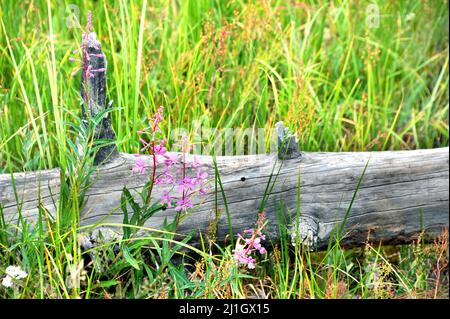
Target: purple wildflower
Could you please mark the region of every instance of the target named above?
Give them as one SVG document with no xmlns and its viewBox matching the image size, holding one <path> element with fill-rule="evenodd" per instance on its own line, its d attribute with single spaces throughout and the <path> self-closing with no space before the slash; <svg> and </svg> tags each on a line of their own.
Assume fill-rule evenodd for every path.
<svg viewBox="0 0 450 319">
<path fill-rule="evenodd" d="M 255 228 L 243 230 L 245 234 L 250 234 L 250 238 L 245 238 L 240 234 L 238 234 L 238 240 L 236 244 L 236 248 L 237 249 L 233 250 L 234 255 L 234 259 L 239 263 L 245 265 L 250 269 L 254 269 L 256 264 L 255 259 L 251 255 L 254 251 L 258 251 L 261 254 L 266 254 L 267 250 L 261 245 L 261 241 L 265 240 L 265 237 L 262 233 L 262 231 L 265 226 L 265 220 L 266 216 L 264 211 L 260 214 L 255 226 Z"/>
<path fill-rule="evenodd" d="M 143 174 L 145 174 L 146 170 L 146 166 L 144 161 L 140 158 L 138 157 L 136 160 L 133 168 L 133 172 Z"/>
<path fill-rule="evenodd" d="M 163 118 L 163 109 L 161 106 L 157 113 L 152 117 L 148 118 L 148 122 L 149 126 L 138 131 L 139 139 L 142 146 L 141 152 L 146 152 L 153 156 L 153 165 L 151 181 L 149 189 L 149 198 L 151 197 L 151 193 L 154 185 L 161 186 L 168 186 L 169 190 L 164 190 L 160 199 L 160 203 L 165 205 L 169 208 L 175 206 L 175 211 L 187 213 L 189 209 L 193 207 L 192 198 L 198 194 L 204 195 L 208 193 L 205 186 L 208 176 L 207 172 L 201 171 L 201 164 L 198 158 L 195 156 L 190 164 L 186 159 L 186 155 L 190 149 L 189 139 L 187 134 L 183 133 L 181 140 L 182 150 L 181 154 L 177 153 L 167 152 L 166 144 L 166 140 L 159 138 L 162 133 L 159 125 Z M 164 165 L 164 171 L 156 176 L 156 168 L 159 159 Z"/>
<path fill-rule="evenodd" d="M 208 177 L 208 173 L 203 171 L 198 171 L 196 174 L 196 179 L 200 181 L 206 180 Z"/>
<path fill-rule="evenodd" d="M 155 145 L 154 150 L 155 154 L 158 155 L 164 155 L 166 152 L 167 151 L 165 147 L 164 146 L 165 142 L 163 139 L 160 143 L 160 144 Z"/>
<path fill-rule="evenodd" d="M 164 179 L 165 183 L 172 186 L 173 188 L 176 184 L 176 181 L 174 177 L 169 171 L 165 171 L 163 174 Z"/>
<path fill-rule="evenodd" d="M 195 187 L 196 186 L 195 179 L 191 179 L 190 177 L 186 176 L 186 177 L 178 182 L 178 189 L 179 193 L 183 193 L 187 191 L 193 190 Z"/>
<path fill-rule="evenodd" d="M 183 211 L 183 212 L 187 213 L 188 209 L 192 207 L 193 207 L 193 205 L 190 198 L 188 197 L 184 197 L 186 198 L 181 198 L 177 201 L 177 205 L 175 209 L 177 211 Z"/>
<path fill-rule="evenodd" d="M 104 55 L 100 53 L 98 54 L 88 54 L 88 47 L 90 46 L 99 49 L 97 42 L 95 38 L 95 33 L 91 34 L 92 24 L 92 12 L 89 12 L 86 26 L 83 34 L 81 47 L 73 51 L 73 54 L 77 54 L 81 51 L 82 52 L 83 60 L 78 59 L 71 57 L 68 59 L 72 62 L 77 62 L 82 64 L 82 66 L 70 74 L 73 77 L 78 73 L 80 69 L 83 69 L 83 77 L 85 81 L 89 78 L 93 78 L 95 77 L 94 73 L 99 72 L 106 72 L 106 68 L 92 69 L 91 65 L 86 66 L 88 61 L 90 60 L 90 56 L 100 57 L 104 57 Z M 84 93 L 87 95 L 87 92 Z"/>
<path fill-rule="evenodd" d="M 171 208 L 172 206 L 171 202 L 172 200 L 171 196 L 169 191 L 165 190 L 162 195 L 161 198 L 161 203 L 167 205 L 168 208 Z"/>
<path fill-rule="evenodd" d="M 71 76 L 74 77 L 77 73 L 78 75 L 78 73 L 82 68 L 81 67 L 75 70 L 75 71 L 71 73 Z"/>
<path fill-rule="evenodd" d="M 200 167 L 201 165 L 201 164 L 198 157 L 196 156 L 194 156 L 192 162 L 190 163 L 192 168 L 196 169 Z"/>
<path fill-rule="evenodd" d="M 169 168 L 174 165 L 178 163 L 179 159 L 179 158 L 178 154 L 174 153 L 168 153 L 163 156 L 166 158 L 165 161 L 166 168 L 169 167 Z"/>
</svg>

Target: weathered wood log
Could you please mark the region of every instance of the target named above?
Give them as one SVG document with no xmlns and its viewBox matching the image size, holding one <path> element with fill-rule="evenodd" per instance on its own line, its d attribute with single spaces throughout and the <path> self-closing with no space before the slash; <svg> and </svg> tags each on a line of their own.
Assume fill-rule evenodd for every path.
<svg viewBox="0 0 450 319">
<path fill-rule="evenodd" d="M 300 242 L 305 243 L 316 249 L 324 249 L 337 226 L 342 223 L 366 164 L 367 168 L 346 221 L 341 245 L 356 246 L 363 244 L 369 236 L 371 241 L 386 243 L 406 243 L 413 240 L 423 231 L 427 239 L 436 238 L 449 223 L 449 147 L 436 149 L 405 151 L 338 153 L 315 153 L 303 152 L 296 157 L 281 162 L 276 154 L 262 155 L 217 157 L 217 162 L 228 204 L 234 235 L 254 225 L 264 192 L 274 165 L 281 168 L 265 209 L 269 221 L 267 232 L 272 241 L 279 239 L 277 214 L 286 218 L 288 228 L 294 229 L 298 195 L 300 191 Z M 131 172 L 136 159 L 133 155 L 120 153 L 108 164 L 98 167 L 87 195 L 81 219 L 83 225 L 93 224 L 99 221 L 120 223 L 124 220 L 120 207 L 120 199 L 123 186 L 136 191 L 141 189 L 148 177 Z M 20 201 L 22 216 L 36 220 L 40 203 L 50 211 L 55 212 L 58 200 L 60 170 L 54 169 L 39 172 L 17 173 L 13 176 Z M 198 242 L 200 231 L 206 231 L 216 206 L 213 192 L 180 224 L 178 231 L 181 235 L 195 230 L 193 243 Z M 18 205 L 15 199 L 11 175 L 3 174 L 0 178 L 0 201 L 7 221 L 18 219 Z M 176 213 L 172 208 L 156 213 L 146 224 L 147 227 L 159 228 L 166 217 L 171 220 Z M 229 231 L 226 214 L 222 213 L 218 221 L 218 240 L 223 241 Z M 200 160 L 212 178 L 214 175 L 213 159 L 208 156 L 200 156 Z M 225 204 L 219 193 L 218 206 L 223 209 Z M 162 188 L 155 190 L 155 199 L 161 194 Z M 151 165 L 151 157 L 145 157 L 146 164 Z"/>
</svg>

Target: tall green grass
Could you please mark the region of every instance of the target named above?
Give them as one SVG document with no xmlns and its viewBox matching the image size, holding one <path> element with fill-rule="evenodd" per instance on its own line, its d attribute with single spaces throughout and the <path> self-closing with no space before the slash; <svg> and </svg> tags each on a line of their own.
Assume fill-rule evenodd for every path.
<svg viewBox="0 0 450 319">
<path fill-rule="evenodd" d="M 337 1 L 310 1 L 300 4 L 293 4 L 287 1 L 136 1 L 60 1 L 57 5 L 51 1 L 31 1 L 27 4 L 3 0 L 1 5 L 0 56 L 0 154 L 1 172 L 64 166 L 67 136 L 62 123 L 69 118 L 67 110 L 80 113 L 78 88 L 80 79 L 69 77 L 75 66 L 67 59 L 80 42 L 81 29 L 67 28 L 70 4 L 78 5 L 80 22 L 84 26 L 88 9 L 94 12 L 94 27 L 101 41 L 109 63 L 108 96 L 117 108 L 111 115 L 120 150 L 133 153 L 139 147 L 136 132 L 160 104 L 165 106 L 170 120 L 164 130 L 168 137 L 174 128 L 183 127 L 191 130 L 192 120 L 200 120 L 203 126 L 215 128 L 272 127 L 279 119 L 299 131 L 303 150 L 346 151 L 428 148 L 448 145 L 448 10 L 446 1 L 412 1 L 404 2 L 376 1 L 380 14 L 379 28 L 370 28 L 366 21 L 369 2 Z"/>
</svg>

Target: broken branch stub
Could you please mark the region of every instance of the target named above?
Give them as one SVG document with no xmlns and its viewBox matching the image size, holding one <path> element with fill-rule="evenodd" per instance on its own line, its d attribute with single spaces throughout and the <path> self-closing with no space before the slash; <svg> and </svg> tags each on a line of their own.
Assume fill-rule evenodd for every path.
<svg viewBox="0 0 450 319">
<path fill-rule="evenodd" d="M 88 117 L 95 117 L 96 115 L 109 109 L 112 103 L 106 104 L 106 76 L 107 60 L 101 49 L 101 44 L 97 39 L 96 35 L 93 31 L 87 38 L 86 50 L 83 50 L 83 68 L 81 84 L 82 108 L 83 121 L 86 126 Z M 95 128 L 94 137 L 95 140 L 115 140 L 115 135 L 111 127 L 109 114 L 107 111 L 100 122 Z M 109 162 L 114 156 L 118 154 L 116 145 L 113 142 L 100 147 L 95 156 L 94 165 Z"/>
<path fill-rule="evenodd" d="M 283 122 L 279 121 L 275 125 L 277 133 L 278 145 L 278 159 L 292 159 L 300 157 L 301 155 L 299 147 L 298 138 L 296 133 L 293 134 L 289 129 L 284 126 Z"/>
</svg>

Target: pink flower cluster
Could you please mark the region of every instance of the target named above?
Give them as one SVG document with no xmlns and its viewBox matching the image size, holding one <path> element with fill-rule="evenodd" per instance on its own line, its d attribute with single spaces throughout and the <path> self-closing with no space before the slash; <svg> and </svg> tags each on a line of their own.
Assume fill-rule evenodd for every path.
<svg viewBox="0 0 450 319">
<path fill-rule="evenodd" d="M 265 240 L 265 236 L 262 232 L 266 224 L 265 222 L 266 218 L 266 214 L 263 210 L 260 214 L 256 223 L 255 227 L 250 229 L 244 230 L 244 234 L 248 234 L 249 238 L 245 238 L 240 234 L 238 234 L 238 241 L 236 244 L 236 249 L 232 251 L 234 254 L 234 258 L 238 263 L 246 265 L 250 269 L 254 269 L 256 265 L 256 261 L 251 254 L 257 250 L 260 254 L 266 254 L 267 250 L 261 245 L 261 241 Z M 244 244 L 241 243 L 244 242 Z"/>
<path fill-rule="evenodd" d="M 92 12 L 89 11 L 88 16 L 87 23 L 83 34 L 81 46 L 80 48 L 73 51 L 73 54 L 77 54 L 81 51 L 82 53 L 83 61 L 80 60 L 73 57 L 68 58 L 72 62 L 78 62 L 82 64 L 81 66 L 71 73 L 71 76 L 75 76 L 80 70 L 83 70 L 83 77 L 86 84 L 87 78 L 93 78 L 95 72 L 105 72 L 106 68 L 93 69 L 91 65 L 87 65 L 89 60 L 91 56 L 99 57 L 103 57 L 102 53 L 96 54 L 95 53 L 89 54 L 88 49 L 89 46 L 93 47 L 98 50 L 100 50 L 100 48 L 94 34 L 91 34 L 90 32 L 92 28 Z"/>
<path fill-rule="evenodd" d="M 140 141 L 142 145 L 141 152 L 151 154 L 153 159 L 152 176 L 149 192 L 150 196 L 154 185 L 160 186 L 169 186 L 169 190 L 163 190 L 160 202 L 170 208 L 174 206 L 176 211 L 181 211 L 185 213 L 193 206 L 192 199 L 196 194 L 207 195 L 206 185 L 208 176 L 207 172 L 201 171 L 201 164 L 195 155 L 192 160 L 187 161 L 186 156 L 190 149 L 190 145 L 186 133 L 183 133 L 181 142 L 182 144 L 182 153 L 169 153 L 165 147 L 166 141 L 157 137 L 161 132 L 159 124 L 163 119 L 163 107 L 160 107 L 154 117 L 148 119 L 149 127 L 139 131 Z M 145 174 L 147 167 L 140 155 L 136 154 L 137 158 L 133 168 L 133 172 L 141 174 Z M 156 176 L 156 168 L 161 161 L 165 168 L 162 173 Z M 148 141 L 144 138 L 148 135 Z"/>
</svg>

